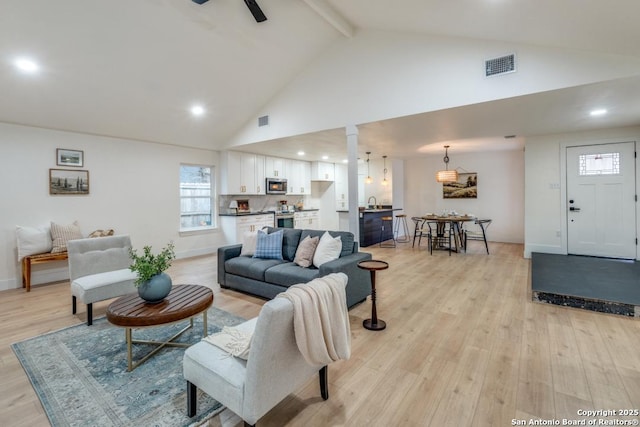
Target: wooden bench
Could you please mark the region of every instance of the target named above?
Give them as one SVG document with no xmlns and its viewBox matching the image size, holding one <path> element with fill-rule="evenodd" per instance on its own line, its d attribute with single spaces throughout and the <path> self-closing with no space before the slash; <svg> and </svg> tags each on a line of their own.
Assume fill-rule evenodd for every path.
<svg viewBox="0 0 640 427">
<path fill-rule="evenodd" d="M 50 262 L 67 260 L 68 258 L 67 252 L 48 253 L 34 254 L 35 255 L 25 256 L 22 260 L 22 287 L 26 288 L 26 292 L 30 292 L 31 286 L 31 266 L 33 265 L 46 263 Z"/>
</svg>

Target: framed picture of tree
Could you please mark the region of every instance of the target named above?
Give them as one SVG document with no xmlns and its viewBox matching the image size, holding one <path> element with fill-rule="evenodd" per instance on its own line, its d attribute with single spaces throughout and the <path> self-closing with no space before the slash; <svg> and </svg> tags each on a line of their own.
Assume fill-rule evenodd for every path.
<svg viewBox="0 0 640 427">
<path fill-rule="evenodd" d="M 474 173 L 459 173 L 457 182 L 451 182 L 443 183 L 443 198 L 447 199 L 454 198 L 477 198 L 477 173 L 473 172 Z"/>
<path fill-rule="evenodd" d="M 89 170 L 49 169 L 49 191 L 51 195 L 85 195 L 89 194 Z"/>
</svg>

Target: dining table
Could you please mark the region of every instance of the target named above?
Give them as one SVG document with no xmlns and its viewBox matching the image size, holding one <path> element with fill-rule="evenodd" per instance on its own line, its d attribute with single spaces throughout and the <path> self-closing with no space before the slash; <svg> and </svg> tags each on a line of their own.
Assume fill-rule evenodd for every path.
<svg viewBox="0 0 640 427">
<path fill-rule="evenodd" d="M 443 235 L 447 223 L 450 224 L 450 229 L 452 230 L 455 249 L 450 249 L 453 251 L 458 252 L 462 249 L 466 249 L 464 246 L 465 241 L 464 236 L 464 222 L 475 221 L 475 216 L 450 214 L 445 215 L 427 214 L 421 217 L 427 222 L 437 222 L 437 231 L 438 235 Z"/>
</svg>

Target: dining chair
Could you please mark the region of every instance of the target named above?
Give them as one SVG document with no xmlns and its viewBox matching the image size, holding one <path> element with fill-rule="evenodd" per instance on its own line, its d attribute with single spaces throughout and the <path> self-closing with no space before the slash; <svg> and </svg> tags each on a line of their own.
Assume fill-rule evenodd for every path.
<svg viewBox="0 0 640 427">
<path fill-rule="evenodd" d="M 478 228 L 471 230 L 464 229 L 464 247 L 467 248 L 467 240 L 475 240 L 484 241 L 485 246 L 487 254 L 489 254 L 489 250 L 486 235 L 486 231 L 493 221 L 490 219 L 476 219 L 474 223 Z"/>
<path fill-rule="evenodd" d="M 452 224 L 448 221 L 428 221 L 427 219 L 426 223 L 429 230 L 430 242 L 430 253 L 432 256 L 434 247 L 440 249 L 447 249 L 450 257 L 452 250 Z"/>
<path fill-rule="evenodd" d="M 423 236 L 428 237 L 429 245 L 431 245 L 431 241 L 429 233 L 429 228 L 424 225 L 426 220 L 422 217 L 415 216 L 411 218 L 414 223 L 414 227 L 413 242 L 412 247 L 415 247 L 416 238 L 418 238 L 418 246 L 420 247 L 421 240 Z"/>
</svg>

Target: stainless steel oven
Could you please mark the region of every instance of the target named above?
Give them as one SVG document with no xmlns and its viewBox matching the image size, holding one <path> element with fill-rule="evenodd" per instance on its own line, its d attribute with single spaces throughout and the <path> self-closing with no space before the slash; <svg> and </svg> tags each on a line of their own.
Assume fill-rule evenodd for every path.
<svg viewBox="0 0 640 427">
<path fill-rule="evenodd" d="M 279 214 L 281 215 L 276 215 L 276 224 L 278 228 L 294 228 L 294 215 L 292 214 Z"/>
<path fill-rule="evenodd" d="M 266 186 L 265 186 L 267 194 L 282 194 L 282 195 L 287 193 L 287 179 L 271 178 L 266 178 Z"/>
</svg>

